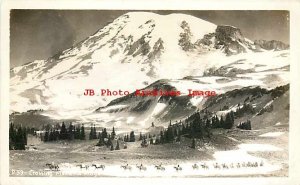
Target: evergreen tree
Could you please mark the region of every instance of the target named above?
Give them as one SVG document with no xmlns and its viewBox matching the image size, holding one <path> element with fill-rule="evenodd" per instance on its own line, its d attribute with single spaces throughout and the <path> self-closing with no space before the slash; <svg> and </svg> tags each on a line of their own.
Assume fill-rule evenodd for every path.
<svg viewBox="0 0 300 185">
<path fill-rule="evenodd" d="M 118 139 L 116 145 L 115 150 L 120 150 L 119 142 Z"/>
<path fill-rule="evenodd" d="M 163 131 L 160 131 L 160 138 L 159 143 L 163 144 L 164 142 L 164 135 Z"/>
<path fill-rule="evenodd" d="M 226 113 L 226 117 L 224 123 L 224 127 L 223 128 L 227 129 L 231 129 L 234 123 L 234 119 L 232 115 L 232 113 L 228 113 L 227 115 Z"/>
<path fill-rule="evenodd" d="M 94 124 L 93 130 L 93 134 L 92 135 L 93 139 L 97 139 L 97 133 L 95 125 Z"/>
<path fill-rule="evenodd" d="M 142 133 L 140 132 L 139 140 L 140 142 L 143 138 Z"/>
<path fill-rule="evenodd" d="M 209 119 L 207 119 L 206 122 L 205 126 L 207 129 L 211 127 L 211 124 Z"/>
<path fill-rule="evenodd" d="M 111 135 L 111 139 L 114 140 L 116 135 L 114 127 L 113 127 Z"/>
<path fill-rule="evenodd" d="M 73 140 L 74 138 L 74 130 L 73 132 L 74 128 L 74 127 L 71 122 L 70 122 L 68 130 L 68 138 L 69 140 Z"/>
<path fill-rule="evenodd" d="M 179 135 L 178 137 L 177 135 L 176 142 L 180 142 L 181 140 L 181 136 Z"/>
<path fill-rule="evenodd" d="M 100 132 L 99 135 L 99 140 L 97 144 L 97 146 L 104 146 L 105 144 L 104 139 L 101 134 Z"/>
<path fill-rule="evenodd" d="M 196 143 L 194 138 L 193 137 L 192 142 L 191 148 L 195 149 L 196 147 Z"/>
<path fill-rule="evenodd" d="M 18 128 L 17 137 L 17 142 L 16 146 L 17 144 L 17 149 L 20 150 L 25 150 L 25 143 L 24 136 L 24 132 L 21 126 Z"/>
<path fill-rule="evenodd" d="M 153 145 L 153 138 L 151 136 L 150 140 L 150 144 Z"/>
<path fill-rule="evenodd" d="M 15 129 L 15 127 L 13 123 L 10 123 L 9 130 L 9 149 L 12 150 L 25 150 L 25 145 L 27 145 L 27 132 L 29 132 L 26 127 L 19 126 L 18 129 Z"/>
<path fill-rule="evenodd" d="M 106 128 L 105 127 L 102 131 L 102 134 L 101 134 L 103 138 L 108 138 L 108 136 Z"/>
<path fill-rule="evenodd" d="M 251 125 L 251 121 L 249 120 L 247 120 L 247 129 L 250 130 L 252 129 Z"/>
<path fill-rule="evenodd" d="M 114 149 L 114 147 L 112 143 L 111 146 L 110 150 L 113 151 Z"/>
<path fill-rule="evenodd" d="M 215 116 L 212 116 L 211 119 L 211 127 L 214 128 L 215 128 L 216 124 L 215 126 L 216 123 L 215 118 Z"/>
<path fill-rule="evenodd" d="M 57 140 L 59 139 L 59 131 L 57 130 L 56 129 L 54 133 L 55 133 L 54 135 L 54 139 Z"/>
<path fill-rule="evenodd" d="M 53 141 L 54 139 L 54 134 L 52 128 L 49 133 L 49 141 Z"/>
<path fill-rule="evenodd" d="M 80 126 L 77 126 L 75 130 L 75 139 L 80 139 L 81 137 L 81 132 L 80 134 L 81 131 Z"/>
<path fill-rule="evenodd" d="M 112 142 L 111 137 L 112 136 L 108 135 L 108 139 L 106 145 L 107 147 L 112 146 Z"/>
<path fill-rule="evenodd" d="M 219 118 L 216 116 L 215 115 L 215 119 L 216 125 L 217 127 L 214 128 L 221 128 L 221 126 Z"/>
<path fill-rule="evenodd" d="M 27 131 L 25 127 L 23 130 L 23 139 L 24 145 L 27 145 Z"/>
<path fill-rule="evenodd" d="M 129 142 L 135 142 L 135 136 L 134 131 L 131 131 L 130 134 Z"/>
<path fill-rule="evenodd" d="M 80 134 L 80 138 L 81 140 L 85 140 L 85 130 L 83 124 L 81 127 Z"/>
<path fill-rule="evenodd" d="M 186 131 L 186 127 L 183 123 L 181 134 L 183 135 L 187 133 Z"/>
<path fill-rule="evenodd" d="M 206 120 L 205 130 L 207 134 L 208 138 L 211 138 L 211 132 L 210 131 L 211 123 L 209 119 Z"/>
<path fill-rule="evenodd" d="M 174 134 L 172 124 L 171 126 L 171 121 L 170 124 L 166 131 L 165 137 L 165 141 L 168 142 L 173 142 L 174 138 Z"/>
<path fill-rule="evenodd" d="M 168 133 L 166 128 L 163 133 L 164 133 L 163 136 L 164 136 L 163 139 L 164 143 L 168 143 L 169 141 L 168 134 L 167 136 Z"/>
<path fill-rule="evenodd" d="M 50 132 L 46 131 L 44 137 L 44 142 L 48 142 L 49 140 L 49 133 Z"/>
<path fill-rule="evenodd" d="M 127 134 L 123 136 L 123 141 L 126 142 L 127 142 L 127 136 L 126 138 Z"/>
<path fill-rule="evenodd" d="M 10 150 L 15 149 L 16 137 L 16 132 L 14 126 L 14 125 L 11 121 L 9 128 L 9 148 Z"/>
<path fill-rule="evenodd" d="M 224 128 L 225 126 L 225 122 L 223 118 L 223 115 L 221 115 L 220 124 L 220 128 Z"/>
<path fill-rule="evenodd" d="M 91 125 L 90 129 L 89 140 L 92 140 L 93 138 L 93 127 Z"/>
<path fill-rule="evenodd" d="M 229 127 L 231 120 L 231 118 L 229 114 L 226 114 L 225 117 L 223 128 L 226 129 Z"/>
<path fill-rule="evenodd" d="M 190 125 L 189 130 L 189 134 L 191 137 L 195 137 L 196 134 L 195 134 L 197 127 L 195 123 L 196 122 L 192 122 Z"/>
<path fill-rule="evenodd" d="M 127 133 L 124 137 L 124 142 L 128 142 L 128 136 Z"/>
<path fill-rule="evenodd" d="M 60 139 L 65 140 L 63 139 L 67 139 L 67 130 L 64 122 L 63 121 L 61 128 L 60 135 Z"/>
<path fill-rule="evenodd" d="M 198 133 L 200 132 L 202 128 L 201 129 L 202 125 L 201 118 L 200 117 L 200 113 L 198 112 L 193 115 L 194 119 L 193 123 L 195 132 Z"/>
</svg>

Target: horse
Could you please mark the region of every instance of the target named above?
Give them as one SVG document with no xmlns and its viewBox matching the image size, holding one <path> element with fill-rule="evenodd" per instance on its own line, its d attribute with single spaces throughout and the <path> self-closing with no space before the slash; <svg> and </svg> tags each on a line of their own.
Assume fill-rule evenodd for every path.
<svg viewBox="0 0 300 185">
<path fill-rule="evenodd" d="M 246 167 L 246 163 L 244 161 L 242 164 L 242 167 Z"/>
<path fill-rule="evenodd" d="M 263 161 L 261 161 L 260 166 L 263 166 L 264 165 Z"/>
<path fill-rule="evenodd" d="M 198 169 L 199 169 L 199 167 L 196 163 L 192 165 L 193 170 Z"/>
<path fill-rule="evenodd" d="M 247 165 L 247 167 L 252 167 L 252 163 L 250 162 L 248 162 Z"/>
<path fill-rule="evenodd" d="M 223 169 L 228 169 L 230 168 L 226 165 L 228 164 L 223 163 L 222 166 Z"/>
<path fill-rule="evenodd" d="M 136 165 L 136 166 L 141 172 L 142 170 L 145 171 L 148 169 L 146 167 L 141 164 L 142 165 Z"/>
<path fill-rule="evenodd" d="M 59 166 L 54 164 L 55 163 L 46 163 L 46 166 L 48 166 L 50 170 L 54 169 L 55 171 L 59 171 Z"/>
<path fill-rule="evenodd" d="M 81 165 L 75 165 L 81 168 L 79 169 L 81 169 L 85 168 L 86 170 L 90 167 L 87 165 L 79 164 Z"/>
<path fill-rule="evenodd" d="M 201 164 L 201 167 L 204 169 L 209 169 L 209 167 L 206 163 L 202 163 L 204 164 Z"/>
<path fill-rule="evenodd" d="M 213 164 L 215 169 L 221 169 L 221 167 L 218 163 L 214 163 L 216 164 Z"/>
<path fill-rule="evenodd" d="M 50 163 L 46 163 L 46 167 L 47 166 L 51 169 L 53 164 Z"/>
<path fill-rule="evenodd" d="M 94 168 L 97 169 L 101 168 L 103 171 L 105 169 L 105 165 L 100 164 L 102 165 L 92 164 L 92 167 L 96 167 Z"/>
<path fill-rule="evenodd" d="M 125 165 L 121 165 L 121 169 L 122 168 L 125 170 L 131 170 L 133 168 L 127 164 Z"/>
<path fill-rule="evenodd" d="M 155 168 L 158 170 L 164 171 L 165 169 L 166 168 L 162 166 L 162 164 L 158 165 L 155 165 Z"/>
<path fill-rule="evenodd" d="M 179 166 L 179 165 L 173 167 L 177 170 L 175 171 L 181 171 L 182 169 L 183 168 Z"/>
<path fill-rule="evenodd" d="M 54 167 L 55 171 L 59 171 L 59 166 L 58 165 L 54 165 Z"/>
</svg>

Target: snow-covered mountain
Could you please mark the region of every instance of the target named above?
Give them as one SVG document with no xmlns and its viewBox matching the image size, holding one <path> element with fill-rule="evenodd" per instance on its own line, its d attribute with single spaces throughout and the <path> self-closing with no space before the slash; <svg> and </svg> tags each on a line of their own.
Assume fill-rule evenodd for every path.
<svg viewBox="0 0 300 185">
<path fill-rule="evenodd" d="M 72 118 L 84 121 L 106 120 L 105 115 L 98 113 L 110 110 L 113 105 L 111 101 L 119 97 L 113 96 L 83 96 L 84 89 L 93 89 L 97 91 L 104 89 L 133 91 L 151 86 L 153 82 L 162 79 L 168 79 L 163 82 L 184 92 L 189 88 L 196 89 L 214 89 L 219 93 L 241 87 L 255 85 L 271 88 L 289 83 L 288 77 L 289 67 L 289 56 L 288 45 L 278 42 L 258 41 L 254 42 L 244 37 L 240 29 L 226 25 L 216 25 L 189 15 L 181 14 L 160 15 L 147 12 L 131 12 L 121 16 L 81 42 L 45 60 L 39 60 L 11 69 L 10 91 L 11 105 L 11 111 L 23 112 L 32 109 L 44 109 L 44 115 L 59 118 Z M 165 107 L 158 97 L 150 99 L 152 108 L 147 110 L 149 115 L 156 114 Z M 184 99 L 188 102 L 198 107 L 201 101 L 196 99 Z M 127 115 L 126 122 L 132 122 L 133 118 Z"/>
<path fill-rule="evenodd" d="M 107 126 L 112 125 L 118 127 L 148 127 L 154 122 L 163 126 L 168 125 L 169 120 L 182 120 L 197 110 L 202 110 L 207 108 L 207 101 L 215 97 L 203 96 L 189 96 L 188 89 L 204 91 L 215 91 L 217 98 L 222 96 L 226 93 L 230 93 L 234 94 L 236 90 L 247 88 L 254 89 L 257 87 L 271 91 L 277 87 L 289 84 L 289 65 L 284 65 L 287 61 L 279 59 L 280 62 L 273 58 L 274 52 L 263 53 L 271 58 L 264 57 L 266 61 L 274 60 L 275 63 L 282 63 L 282 67 L 269 67 L 272 65 L 255 64 L 255 54 L 251 56 L 252 60 L 248 59 L 240 60 L 216 69 L 209 68 L 204 76 L 188 76 L 182 79 L 159 80 L 141 90 L 149 91 L 157 89 L 164 91 L 181 91 L 180 96 L 151 96 L 141 97 L 137 96 L 133 93 L 129 95 L 113 100 L 106 106 L 97 108 L 95 112 L 82 116 L 83 122 L 93 122 Z M 227 99 L 226 103 L 232 107 L 236 107 L 238 103 L 243 103 L 245 98 L 255 96 L 246 91 L 245 95 L 238 97 L 234 97 L 234 101 Z M 257 104 L 260 109 L 269 102 L 259 102 L 262 101 L 267 101 L 263 98 L 249 104 Z M 224 104 L 216 103 L 214 107 L 222 108 Z M 276 53 L 281 56 L 285 51 Z M 260 60 L 263 56 L 260 53 Z M 268 97 L 268 101 L 272 100 Z M 214 108 L 212 111 L 216 111 Z"/>
</svg>

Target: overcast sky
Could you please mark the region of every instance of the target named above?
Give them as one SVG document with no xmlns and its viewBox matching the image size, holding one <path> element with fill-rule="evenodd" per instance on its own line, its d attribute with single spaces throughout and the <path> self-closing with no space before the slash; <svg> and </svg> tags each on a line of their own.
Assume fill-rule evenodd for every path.
<svg viewBox="0 0 300 185">
<path fill-rule="evenodd" d="M 12 10 L 10 22 L 10 55 L 11 59 L 10 63 L 12 68 L 38 59 L 47 59 L 58 52 L 67 48 L 91 35 L 119 16 L 130 11 L 130 10 L 80 10 Z M 199 11 L 192 11 L 151 11 L 159 14 L 182 13 L 192 15 L 219 25 L 222 24 L 231 25 L 240 28 L 245 37 L 253 40 L 258 39 L 273 40 L 279 40 L 289 44 L 289 11 Z"/>
</svg>

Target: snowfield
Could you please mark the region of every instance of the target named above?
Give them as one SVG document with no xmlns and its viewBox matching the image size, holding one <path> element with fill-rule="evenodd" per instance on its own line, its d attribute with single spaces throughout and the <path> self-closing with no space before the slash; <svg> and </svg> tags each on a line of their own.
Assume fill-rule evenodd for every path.
<svg viewBox="0 0 300 185">
<path fill-rule="evenodd" d="M 145 164 L 146 170 L 140 170 L 134 165 L 130 165 L 132 170 L 124 170 L 120 165 L 116 165 L 106 166 L 104 170 L 100 169 L 96 169 L 92 167 L 87 170 L 85 169 L 80 169 L 80 168 L 70 164 L 69 163 L 61 164 L 61 169 L 60 173 L 67 176 L 81 175 L 94 176 L 101 176 L 124 177 L 171 177 L 204 176 L 234 176 L 241 175 L 262 174 L 266 174 L 276 170 L 280 169 L 280 166 L 266 164 L 262 167 L 250 167 L 238 168 L 236 167 L 228 169 L 215 169 L 213 166 L 214 162 L 208 161 L 196 163 L 188 163 L 180 164 L 181 170 L 179 171 L 174 168 L 178 164 L 172 165 L 162 165 L 166 169 L 163 171 L 157 170 L 154 165 L 150 166 L 146 165 Z M 194 164 L 200 165 L 205 164 L 209 166 L 209 169 L 193 169 Z"/>
<path fill-rule="evenodd" d="M 92 164 L 96 164 L 99 166 L 99 162 L 95 161 L 88 163 L 83 163 L 84 166 L 89 166 L 89 169 L 84 168 L 82 169 L 77 166 L 79 164 L 63 163 L 59 164 L 61 170 L 53 173 L 57 176 L 76 176 L 80 175 L 87 176 L 101 176 L 124 177 L 170 177 L 203 176 L 235 176 L 239 175 L 262 174 L 267 174 L 273 171 L 279 170 L 282 167 L 279 165 L 273 165 L 269 163 L 266 159 L 255 157 L 247 153 L 249 151 L 276 151 L 280 149 L 272 145 L 266 144 L 242 144 L 237 147 L 241 148 L 239 150 L 219 151 L 214 153 L 213 156 L 216 160 L 202 161 L 189 162 L 174 164 L 162 165 L 166 170 L 157 170 L 154 165 L 142 165 L 146 168 L 143 170 L 138 169 L 136 166 L 141 164 L 129 164 L 131 169 L 125 169 L 121 168 L 121 165 L 105 165 L 105 169 L 96 169 L 95 167 L 91 167 Z M 258 167 L 242 166 L 249 162 L 253 163 L 257 162 Z M 175 166 L 179 165 L 183 170 L 176 170 Z M 204 164 L 208 166 L 208 169 L 205 169 L 200 166 Z M 221 164 L 226 164 L 228 168 L 223 168 Z M 197 169 L 192 166 L 197 164 L 199 168 Z M 217 164 L 220 165 L 220 168 L 213 167 Z M 49 171 L 48 169 L 44 169 L 44 171 Z M 128 165 L 124 163 L 123 165 Z"/>
<path fill-rule="evenodd" d="M 225 151 L 215 152 L 214 156 L 216 160 L 210 161 L 204 161 L 186 162 L 184 163 L 180 162 L 172 165 L 168 164 L 167 165 L 163 164 L 164 170 L 159 170 L 155 168 L 155 165 L 143 165 L 143 171 L 136 167 L 141 164 L 128 164 L 130 169 L 125 169 L 121 168 L 121 165 L 126 166 L 126 163 L 119 165 L 105 165 L 105 169 L 97 169 L 91 165 L 93 164 L 100 165 L 98 161 L 94 161 L 87 163 L 80 163 L 84 166 L 89 166 L 87 169 L 78 167 L 79 164 L 69 163 L 59 163 L 59 171 L 52 171 L 47 168 L 39 171 L 41 175 L 42 174 L 46 176 L 100 176 L 123 177 L 182 177 L 205 176 L 231 176 L 263 174 L 268 174 L 276 170 L 280 170 L 281 166 L 279 165 L 272 165 L 265 159 L 260 158 L 251 156 L 244 150 L 231 150 L 229 151 Z M 249 162 L 256 163 L 259 165 L 256 167 L 242 166 Z M 226 164 L 229 168 L 223 168 L 221 164 Z M 206 169 L 202 168 L 201 165 L 205 165 L 209 167 Z M 176 170 L 176 168 L 179 164 L 181 170 Z M 219 168 L 213 167 L 218 163 Z M 199 168 L 192 168 L 196 164 Z"/>
<path fill-rule="evenodd" d="M 266 133 L 259 136 L 261 137 L 278 137 L 284 134 L 284 132 L 270 132 L 268 133 Z"/>
<path fill-rule="evenodd" d="M 31 109 L 38 109 L 49 110 L 45 114 L 54 118 L 89 120 L 85 115 L 91 111 L 106 105 L 120 96 L 103 96 L 99 94 L 100 89 L 120 90 L 133 92 L 137 89 L 143 88 L 159 79 L 173 79 L 172 84 L 186 96 L 187 89 L 200 90 L 214 90 L 219 94 L 237 88 L 248 86 L 260 86 L 264 88 L 272 88 L 289 83 L 289 50 L 254 52 L 248 49 L 246 53 L 240 53 L 236 55 L 226 56 L 223 49 L 205 48 L 197 47 L 186 52 L 180 45 L 186 42 L 194 43 L 202 39 L 205 35 L 216 31 L 217 25 L 211 23 L 189 15 L 179 14 L 161 15 L 144 12 L 133 12 L 121 16 L 83 41 L 64 51 L 46 60 L 37 60 L 31 63 L 11 69 L 10 90 L 10 111 L 24 112 Z M 224 72 L 223 76 L 201 76 L 209 69 L 220 70 Z M 85 89 L 95 89 L 96 96 L 83 96 Z M 199 98 L 195 98 L 190 101 L 196 106 L 204 102 Z M 189 32 L 187 41 L 182 41 L 181 35 Z M 238 73 L 234 76 L 225 76 L 232 73 L 232 69 Z M 185 77 L 191 77 L 192 80 L 181 80 Z M 249 44 L 254 43 L 245 38 Z M 214 36 L 211 41 L 215 40 Z"/>
</svg>

